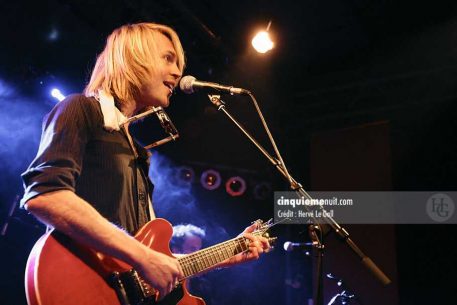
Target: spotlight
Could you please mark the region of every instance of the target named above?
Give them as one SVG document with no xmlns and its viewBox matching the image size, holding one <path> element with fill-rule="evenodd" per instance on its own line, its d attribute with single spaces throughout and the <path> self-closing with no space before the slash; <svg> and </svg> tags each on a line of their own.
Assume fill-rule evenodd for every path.
<svg viewBox="0 0 457 305">
<path fill-rule="evenodd" d="M 59 39 L 60 34 L 57 28 L 53 27 L 49 33 L 48 34 L 47 39 L 50 41 L 55 41 Z"/>
<path fill-rule="evenodd" d="M 271 20 L 268 25 L 266 30 L 258 32 L 252 40 L 252 45 L 257 52 L 261 53 L 265 53 L 269 51 L 274 47 L 274 43 L 272 41 L 268 32 L 271 24 Z"/>
<path fill-rule="evenodd" d="M 254 198 L 258 200 L 264 200 L 268 198 L 268 197 L 271 193 L 272 188 L 270 183 L 264 182 L 260 182 L 262 183 L 257 184 L 254 189 L 253 192 Z"/>
<path fill-rule="evenodd" d="M 228 179 L 225 185 L 227 193 L 235 197 L 243 195 L 246 190 L 246 183 L 244 179 L 238 176 L 236 176 L 229 179 Z"/>
<path fill-rule="evenodd" d="M 176 175 L 177 180 L 181 183 L 186 184 L 190 184 L 193 182 L 195 174 L 194 171 L 191 167 L 185 166 L 181 166 L 183 167 L 178 168 Z"/>
<path fill-rule="evenodd" d="M 219 173 L 220 172 L 218 172 L 214 170 L 210 169 L 205 171 L 204 171 L 201 176 L 200 181 L 203 187 L 208 190 L 213 190 L 217 189 L 220 185 L 221 183 L 221 177 Z"/>
<path fill-rule="evenodd" d="M 65 96 L 61 93 L 59 89 L 55 88 L 53 89 L 52 89 L 50 93 L 52 97 L 56 98 L 59 102 L 63 100 L 64 98 L 65 100 Z"/>
</svg>

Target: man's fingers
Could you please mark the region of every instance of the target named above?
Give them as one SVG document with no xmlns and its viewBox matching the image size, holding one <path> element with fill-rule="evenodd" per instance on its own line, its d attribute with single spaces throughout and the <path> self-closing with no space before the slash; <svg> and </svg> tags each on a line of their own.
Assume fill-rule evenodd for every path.
<svg viewBox="0 0 457 305">
<path fill-rule="evenodd" d="M 166 284 L 166 287 L 162 288 L 163 289 L 158 289 L 159 291 L 159 300 L 161 300 L 173 290 L 178 282 L 178 279 L 176 278 L 177 279 L 173 279 Z"/>
<path fill-rule="evenodd" d="M 260 255 L 259 254 L 259 249 L 257 247 L 253 247 L 255 248 L 250 249 L 250 254 L 251 258 L 255 259 L 259 259 Z"/>
<path fill-rule="evenodd" d="M 261 241 L 263 249 L 269 249 L 271 247 L 269 242 L 267 238 L 261 237 L 258 239 Z"/>
<path fill-rule="evenodd" d="M 251 245 L 253 245 L 262 249 L 263 250 L 265 250 L 270 249 L 270 245 L 267 239 L 263 237 L 256 237 L 250 233 L 246 233 L 243 235 L 251 241 Z"/>
<path fill-rule="evenodd" d="M 164 289 L 159 289 L 159 299 L 158 299 L 159 301 L 163 299 L 164 298 L 166 294 L 166 290 Z"/>
<path fill-rule="evenodd" d="M 255 223 L 251 225 L 244 230 L 243 233 L 249 233 L 254 232 L 257 228 L 257 224 Z"/>
</svg>

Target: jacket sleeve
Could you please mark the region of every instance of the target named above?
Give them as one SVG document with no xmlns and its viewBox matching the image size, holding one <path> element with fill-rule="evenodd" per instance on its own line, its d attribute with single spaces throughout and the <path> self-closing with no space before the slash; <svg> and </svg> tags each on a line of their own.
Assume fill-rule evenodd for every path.
<svg viewBox="0 0 457 305">
<path fill-rule="evenodd" d="M 35 158 L 27 170 L 22 175 L 25 192 L 21 202 L 21 207 L 29 200 L 41 194 L 53 191 L 62 190 L 68 190 L 75 192 L 76 182 L 81 172 L 86 144 L 90 136 L 91 124 L 87 107 L 88 99 L 81 95 L 72 95 L 57 104 L 45 118 L 43 124 L 41 139 L 38 152 Z"/>
</svg>

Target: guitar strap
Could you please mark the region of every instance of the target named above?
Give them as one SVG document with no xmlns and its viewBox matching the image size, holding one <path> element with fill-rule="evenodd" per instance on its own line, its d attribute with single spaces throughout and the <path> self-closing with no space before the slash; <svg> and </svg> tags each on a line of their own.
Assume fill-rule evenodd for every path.
<svg viewBox="0 0 457 305">
<path fill-rule="evenodd" d="M 149 221 L 154 220 L 156 218 L 152 203 L 149 195 L 148 197 L 147 195 L 148 199 L 149 215 Z"/>
</svg>

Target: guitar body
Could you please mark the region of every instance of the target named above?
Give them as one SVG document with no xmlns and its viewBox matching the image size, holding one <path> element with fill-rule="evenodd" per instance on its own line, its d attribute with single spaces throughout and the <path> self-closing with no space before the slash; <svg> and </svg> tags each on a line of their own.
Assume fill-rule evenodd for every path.
<svg viewBox="0 0 457 305">
<path fill-rule="evenodd" d="M 95 251 L 77 243 L 57 232 L 53 231 L 42 236 L 35 244 L 28 259 L 25 275 L 25 284 L 27 300 L 29 305 L 136 305 L 156 304 L 205 305 L 202 299 L 190 295 L 184 282 L 175 289 L 160 302 L 155 302 L 155 297 L 149 298 L 147 302 L 134 302 L 121 300 L 118 295 L 110 280 L 116 272 L 121 274 L 126 273 L 133 268 L 123 262 Z M 152 249 L 167 255 L 172 256 L 169 245 L 172 235 L 172 228 L 169 222 L 163 219 L 156 219 L 148 223 L 140 229 L 135 238 Z"/>
</svg>

